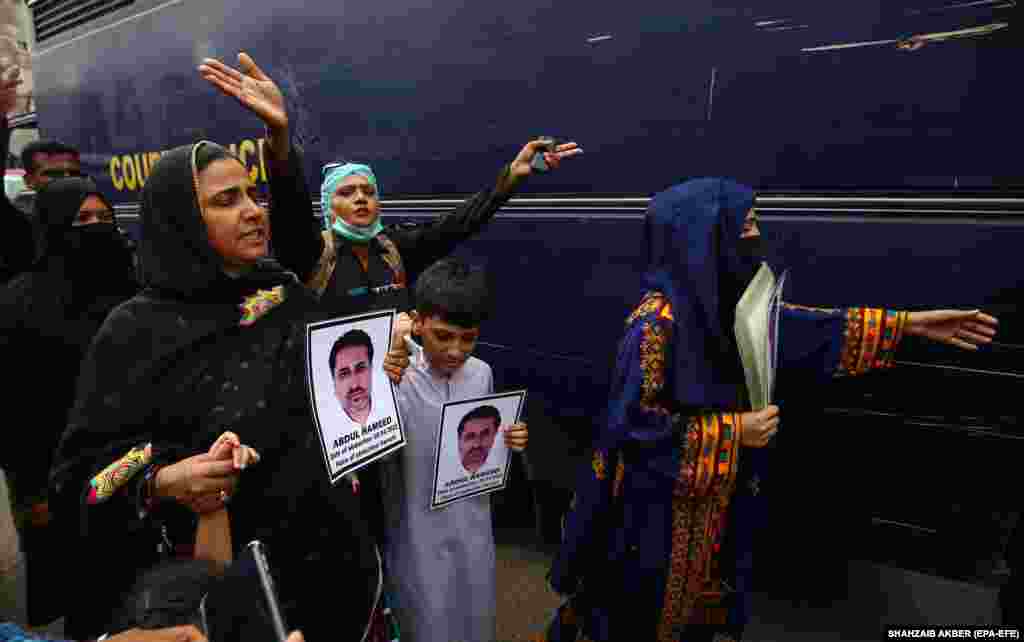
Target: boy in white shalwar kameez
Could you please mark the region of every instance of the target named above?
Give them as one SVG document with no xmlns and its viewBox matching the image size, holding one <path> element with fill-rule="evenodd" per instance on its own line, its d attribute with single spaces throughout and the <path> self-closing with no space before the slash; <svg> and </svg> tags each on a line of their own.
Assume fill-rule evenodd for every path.
<svg viewBox="0 0 1024 642">
<path fill-rule="evenodd" d="M 479 336 L 479 327 L 490 305 L 484 272 L 449 258 L 432 266 L 418 278 L 415 295 L 417 309 L 413 316 L 413 333 L 422 341 L 422 348 L 407 338 L 412 360 L 396 390 L 402 424 L 407 434 L 407 445 L 386 464 L 385 495 L 389 514 L 386 555 L 402 642 L 494 642 L 496 631 L 495 551 L 489 494 L 461 500 L 439 510 L 430 510 L 437 433 L 443 404 L 494 393 L 491 367 L 471 355 Z M 499 428 L 509 448 L 520 453 L 526 446 L 528 435 L 525 423 Z"/>
</svg>

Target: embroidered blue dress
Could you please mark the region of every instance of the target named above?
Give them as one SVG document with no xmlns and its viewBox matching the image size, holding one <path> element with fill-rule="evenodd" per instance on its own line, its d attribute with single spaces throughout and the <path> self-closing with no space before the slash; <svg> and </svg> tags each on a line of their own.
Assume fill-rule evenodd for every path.
<svg viewBox="0 0 1024 642">
<path fill-rule="evenodd" d="M 693 292 L 702 288 L 693 281 L 709 278 L 700 262 L 715 264 L 714 252 L 687 266 L 685 252 L 673 251 L 669 242 L 663 255 L 678 257 L 693 277 L 674 277 L 688 292 L 650 286 L 626 323 L 625 336 L 620 343 L 605 426 L 597 439 L 591 466 L 582 473 L 563 525 L 563 544 L 551 568 L 550 582 L 559 593 L 571 595 L 547 633 L 548 641 L 569 640 L 739 640 L 750 613 L 753 539 L 767 524 L 767 507 L 761 490 L 766 481 L 771 448 L 740 448 L 741 414 L 747 407 L 740 369 L 720 365 L 730 354 L 716 351 L 714 334 L 705 330 L 709 323 L 719 323 Z M 858 374 L 890 364 L 907 315 L 875 309 L 824 310 L 785 305 L 780 326 L 780 369 L 798 368 L 828 377 L 838 374 Z M 694 237 L 738 237 L 743 217 L 753 204 L 753 194 L 734 184 L 717 185 L 706 179 L 689 183 L 654 198 L 647 222 L 649 235 L 678 236 L 674 244 L 696 255 Z M 686 225 L 674 225 L 682 209 L 701 196 L 718 207 L 692 208 Z M 652 258 L 652 272 L 672 278 L 673 271 Z"/>
</svg>

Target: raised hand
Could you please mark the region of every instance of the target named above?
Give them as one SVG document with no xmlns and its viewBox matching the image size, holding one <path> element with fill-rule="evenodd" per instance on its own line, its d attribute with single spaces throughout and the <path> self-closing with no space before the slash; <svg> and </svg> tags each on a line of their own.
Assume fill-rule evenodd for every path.
<svg viewBox="0 0 1024 642">
<path fill-rule="evenodd" d="M 5 115 L 14 110 L 18 100 L 17 87 L 23 83 L 20 66 L 15 65 L 11 65 L 6 67 L 0 68 L 0 116 Z"/>
<path fill-rule="evenodd" d="M 997 319 L 978 310 L 969 311 L 953 310 L 934 310 L 909 313 L 904 332 L 909 335 L 915 335 L 971 351 L 976 351 L 980 345 L 989 344 L 995 336 L 998 323 Z"/>
<path fill-rule="evenodd" d="M 288 118 L 284 97 L 277 85 L 256 64 L 248 54 L 238 53 L 239 71 L 215 59 L 206 58 L 198 68 L 199 73 L 209 82 L 226 95 L 236 98 L 245 107 L 261 118 L 270 130 L 286 130 L 288 126 Z"/>
<path fill-rule="evenodd" d="M 522 180 L 533 173 L 531 162 L 533 156 L 545 146 L 545 140 L 539 139 L 527 143 L 512 162 L 510 168 L 509 176 L 507 180 L 507 188 L 511 190 L 517 187 Z M 563 160 L 584 153 L 575 141 L 556 146 L 553 152 L 544 152 L 544 158 L 549 167 L 553 170 L 558 168 Z"/>
</svg>

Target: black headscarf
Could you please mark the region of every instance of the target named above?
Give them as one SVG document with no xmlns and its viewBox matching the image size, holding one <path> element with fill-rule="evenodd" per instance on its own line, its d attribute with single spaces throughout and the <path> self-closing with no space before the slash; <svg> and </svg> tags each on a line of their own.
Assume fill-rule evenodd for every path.
<svg viewBox="0 0 1024 642">
<path fill-rule="evenodd" d="M 743 253 L 740 241 L 745 216 L 754 204 L 754 192 L 748 187 L 724 178 L 703 178 L 686 181 L 652 197 L 645 220 L 649 261 L 643 279 L 643 291 L 659 291 L 667 297 L 672 307 L 676 330 L 674 334 L 673 400 L 685 406 L 735 408 L 744 379 L 732 328 L 736 304 L 760 263 L 760 258 Z"/>
<path fill-rule="evenodd" d="M 122 430 L 126 425 L 144 426 L 150 405 L 147 395 L 159 393 L 139 387 L 155 380 L 171 365 L 187 355 L 198 345 L 216 338 L 217 334 L 238 332 L 244 298 L 259 291 L 286 284 L 292 297 L 306 298 L 295 277 L 271 260 L 262 260 L 249 271 L 237 277 L 227 276 L 222 258 L 210 247 L 199 201 L 196 156 L 202 145 L 215 145 L 204 141 L 170 150 L 154 165 L 143 189 L 141 210 L 142 238 L 139 248 L 145 290 L 113 311 L 100 331 L 83 366 L 83 375 L 66 434 L 62 442 L 52 479 L 58 488 L 65 482 L 79 477 L 72 472 L 76 464 L 100 454 L 123 452 L 154 435 Z M 169 462 L 181 453 L 167 452 Z"/>
<path fill-rule="evenodd" d="M 305 555 L 321 550 L 326 537 L 351 560 L 339 563 L 353 578 L 350 598 L 356 612 L 373 597 L 377 561 L 355 497 L 346 485 L 331 486 L 323 467 L 304 384 L 304 327 L 316 313 L 315 297 L 272 260 L 263 260 L 238 277 L 227 276 L 220 256 L 210 248 L 198 198 L 196 160 L 205 142 L 168 151 L 156 164 L 143 190 L 141 260 L 146 289 L 111 312 L 98 334 L 83 365 L 77 396 L 51 472 L 51 491 L 61 513 L 75 515 L 92 557 L 111 556 L 106 568 L 93 568 L 90 584 L 102 573 L 107 584 L 129 578 L 155 554 L 152 525 L 139 520 L 132 500 L 123 496 L 92 507 L 83 502 L 91 477 L 135 446 L 152 443 L 153 463 L 167 465 L 204 451 L 222 430 L 234 430 L 263 456 L 260 464 L 246 471 L 229 509 L 239 543 L 255 537 L 274 542 L 296 572 L 303 573 Z M 284 300 L 256 319 L 244 319 L 243 302 L 248 296 L 279 287 Z M 82 620 L 111 607 L 101 588 L 91 588 L 95 603 L 76 602 Z M 282 590 L 293 596 L 307 587 L 302 578 L 282 579 Z M 164 520 L 179 543 L 188 527 L 176 518 Z M 96 634 L 95 622 L 92 629 L 74 628 L 77 634 Z"/>
<path fill-rule="evenodd" d="M 137 291 L 131 243 L 115 224 L 102 222 L 78 226 L 73 225 L 81 207 L 88 197 L 95 196 L 109 208 L 110 204 L 91 179 L 74 177 L 51 181 L 40 190 L 35 199 L 35 218 L 40 230 L 36 250 L 36 259 L 28 274 L 37 275 L 24 280 L 37 283 L 32 289 L 37 290 L 32 298 L 37 308 L 44 301 L 66 308 L 70 305 L 72 317 L 99 297 L 113 297 L 118 300 L 126 299 Z M 67 316 L 49 306 L 45 313 L 49 317 Z"/>
<path fill-rule="evenodd" d="M 144 284 L 160 297 L 192 302 L 235 303 L 259 289 L 265 289 L 295 281 L 295 277 L 271 259 L 262 259 L 255 264 L 250 271 L 238 277 L 227 276 L 223 260 L 210 246 L 198 196 L 197 159 L 199 155 L 212 150 L 224 151 L 213 143 L 202 141 L 193 145 L 179 147 L 163 155 L 155 166 L 143 189 L 141 208 L 142 230 L 140 254 Z"/>
<path fill-rule="evenodd" d="M 3 450 L 0 464 L 14 477 L 18 494 L 16 501 L 20 504 L 46 501 L 48 470 L 72 405 L 82 357 L 110 310 L 137 292 L 130 244 L 113 223 L 102 223 L 74 226 L 79 210 L 89 196 L 97 196 L 106 203 L 91 180 L 71 178 L 52 181 L 40 190 L 34 202 L 40 227 L 36 259 L 30 270 L 18 276 L 0 294 L 0 353 L 10 366 L 3 386 L 8 412 L 29 421 L 18 433 L 18 439 Z M 43 532 L 37 529 L 26 540 L 30 560 L 28 579 L 31 624 L 42 624 L 60 616 L 61 601 L 54 594 L 66 571 L 65 546 L 56 539 L 64 526 L 56 522 Z"/>
<path fill-rule="evenodd" d="M 90 342 L 110 310 L 136 293 L 131 254 L 115 226 L 99 223 L 76 227 L 72 226 L 82 204 L 90 194 L 101 197 L 93 181 L 77 178 L 54 180 L 39 191 L 35 205 L 42 232 L 36 260 L 30 271 L 21 274 L 0 291 L 0 353 L 9 364 L 20 364 L 8 374 L 9 380 L 4 386 L 14 414 L 32 416 L 36 429 L 24 433 L 17 447 L 11 446 L 2 461 L 20 477 L 22 490 L 33 494 L 46 487 L 46 471 L 57 439 L 63 430 L 81 360 Z M 46 381 L 46 403 L 38 404 L 39 381 Z M 20 403 L 30 404 L 23 413 L 17 409 Z"/>
</svg>

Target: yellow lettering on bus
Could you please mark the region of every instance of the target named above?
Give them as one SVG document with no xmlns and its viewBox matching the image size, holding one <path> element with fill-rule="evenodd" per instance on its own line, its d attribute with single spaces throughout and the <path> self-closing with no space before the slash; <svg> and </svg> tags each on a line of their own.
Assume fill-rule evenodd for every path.
<svg viewBox="0 0 1024 642">
<path fill-rule="evenodd" d="M 251 140 L 247 139 L 240 142 L 238 149 L 238 155 L 239 159 L 242 163 L 249 171 L 250 180 L 254 183 L 258 181 L 259 175 L 259 169 L 254 165 L 250 170 L 246 159 L 248 155 L 253 155 L 257 153 L 256 144 Z"/>
<path fill-rule="evenodd" d="M 144 186 L 146 178 L 148 177 L 148 168 L 145 167 L 145 163 L 140 160 L 140 155 L 136 153 L 133 157 L 133 164 L 135 166 L 138 184 L 140 189 Z M 143 159 L 145 156 L 143 153 Z"/>
<path fill-rule="evenodd" d="M 265 161 L 265 150 L 266 138 L 259 138 L 258 142 L 260 165 L 260 177 L 263 182 L 267 182 L 266 166 Z"/>
<path fill-rule="evenodd" d="M 118 191 L 123 191 L 125 186 L 123 180 L 120 176 L 121 168 L 120 159 L 115 156 L 111 158 L 110 165 L 110 174 L 113 185 Z"/>
<path fill-rule="evenodd" d="M 135 190 L 137 185 L 136 180 L 136 174 L 135 167 L 130 156 L 124 155 L 121 160 L 124 176 L 124 185 L 130 190 Z"/>
</svg>

